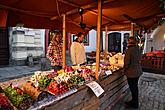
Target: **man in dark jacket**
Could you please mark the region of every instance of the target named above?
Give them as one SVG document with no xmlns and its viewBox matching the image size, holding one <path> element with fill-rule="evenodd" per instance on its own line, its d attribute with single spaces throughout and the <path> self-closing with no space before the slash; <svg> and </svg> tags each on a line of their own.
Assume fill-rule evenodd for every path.
<svg viewBox="0 0 165 110">
<path fill-rule="evenodd" d="M 128 84 L 132 95 L 132 100 L 128 102 L 126 102 L 126 106 L 129 107 L 133 108 L 137 108 L 139 107 L 138 96 L 138 82 L 139 78 L 142 73 L 142 69 L 140 64 L 140 60 L 141 56 L 140 51 L 137 45 L 136 46 L 136 41 L 134 37 L 130 37 L 128 40 L 128 50 L 127 48 L 124 60 L 124 73 L 127 77 Z"/>
</svg>

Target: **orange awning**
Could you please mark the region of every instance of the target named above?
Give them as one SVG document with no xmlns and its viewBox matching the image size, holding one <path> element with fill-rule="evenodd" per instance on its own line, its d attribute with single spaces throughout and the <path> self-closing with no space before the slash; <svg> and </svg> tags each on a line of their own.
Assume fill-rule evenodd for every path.
<svg viewBox="0 0 165 110">
<path fill-rule="evenodd" d="M 7 27 L 11 26 L 15 26 L 18 24 L 24 24 L 24 27 L 36 28 L 53 29 L 62 29 L 62 18 L 62 14 L 66 14 L 66 30 L 67 32 L 76 33 L 79 31 L 83 31 L 80 27 L 79 25 L 80 21 L 80 17 L 78 13 L 78 7 L 81 7 L 85 9 L 85 13 L 83 15 L 84 22 L 87 26 L 86 30 L 88 31 L 93 28 L 96 28 L 97 24 L 97 0 L 8 0 L 4 1 L 0 0 L 0 16 L 2 19 L 2 11 L 6 9 L 6 16 L 3 16 L 3 19 L 0 20 L 0 22 L 2 26 L 6 25 Z M 158 0 L 103 0 L 103 6 L 102 27 L 103 31 L 106 24 L 106 27 L 107 25 L 109 30 L 130 30 L 130 22 L 134 22 L 140 26 L 142 26 L 146 28 L 150 28 L 151 27 L 156 23 L 159 17 L 165 16 L 165 15 L 159 7 L 161 2 Z M 5 23 L 5 18 L 7 19 Z"/>
</svg>

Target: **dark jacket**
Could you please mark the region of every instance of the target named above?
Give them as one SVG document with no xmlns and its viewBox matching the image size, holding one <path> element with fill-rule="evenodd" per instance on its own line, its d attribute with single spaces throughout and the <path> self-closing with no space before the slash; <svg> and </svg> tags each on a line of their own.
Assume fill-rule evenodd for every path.
<svg viewBox="0 0 165 110">
<path fill-rule="evenodd" d="M 138 47 L 134 45 L 133 45 L 129 47 L 128 48 L 126 51 L 126 53 L 124 59 L 124 71 L 125 75 L 129 78 L 134 78 L 139 77 L 142 73 L 142 69 L 140 64 L 140 60 L 141 56 L 140 51 Z"/>
</svg>

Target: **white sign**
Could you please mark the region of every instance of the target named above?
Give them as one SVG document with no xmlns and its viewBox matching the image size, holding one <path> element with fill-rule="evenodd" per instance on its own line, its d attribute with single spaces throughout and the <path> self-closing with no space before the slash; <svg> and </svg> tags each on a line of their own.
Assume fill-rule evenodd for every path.
<svg viewBox="0 0 165 110">
<path fill-rule="evenodd" d="M 106 71 L 105 70 L 106 75 L 111 75 L 112 73 L 112 71 L 110 70 Z"/>
<path fill-rule="evenodd" d="M 32 30 L 25 30 L 25 35 L 30 36 L 34 36 L 35 34 L 36 33 Z"/>
<path fill-rule="evenodd" d="M 93 81 L 91 82 L 87 84 L 85 84 L 89 87 L 90 87 L 97 97 L 99 97 L 104 91 L 102 88 L 97 82 Z"/>
</svg>

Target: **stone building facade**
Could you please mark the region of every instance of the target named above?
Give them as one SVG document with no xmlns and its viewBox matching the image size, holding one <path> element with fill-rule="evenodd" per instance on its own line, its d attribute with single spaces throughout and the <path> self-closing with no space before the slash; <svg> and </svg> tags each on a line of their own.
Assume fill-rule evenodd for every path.
<svg viewBox="0 0 165 110">
<path fill-rule="evenodd" d="M 32 54 L 34 63 L 38 63 L 40 59 L 41 54 L 44 54 L 43 43 L 42 37 L 44 37 L 42 31 L 38 29 L 33 29 L 23 28 L 13 27 L 9 29 L 9 40 L 10 60 L 9 60 L 11 65 L 27 65 L 27 59 L 30 54 L 31 56 Z"/>
</svg>

